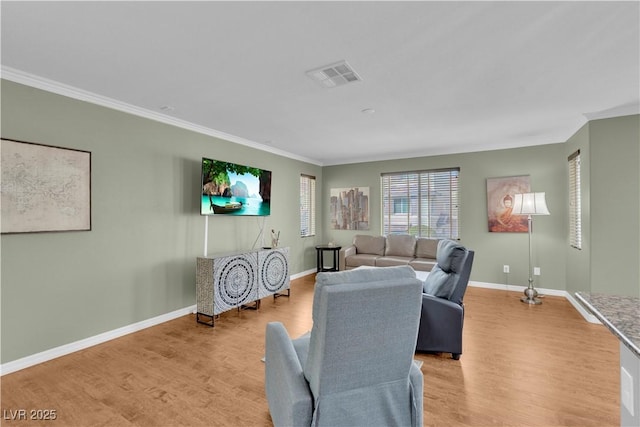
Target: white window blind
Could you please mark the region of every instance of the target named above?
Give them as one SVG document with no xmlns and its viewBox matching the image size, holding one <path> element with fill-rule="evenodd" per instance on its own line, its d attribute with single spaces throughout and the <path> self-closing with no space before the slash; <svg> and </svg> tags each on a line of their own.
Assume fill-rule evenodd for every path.
<svg viewBox="0 0 640 427">
<path fill-rule="evenodd" d="M 305 237 L 314 236 L 316 232 L 315 227 L 315 186 L 316 180 L 314 176 L 302 175 L 300 177 L 300 236 Z"/>
<path fill-rule="evenodd" d="M 581 189 L 580 152 L 579 150 L 568 157 L 569 175 L 569 240 L 570 246 L 578 249 L 582 249 L 581 211 Z"/>
<path fill-rule="evenodd" d="M 405 233 L 422 237 L 458 239 L 460 233 L 458 220 L 459 208 L 459 191 L 458 186 L 459 168 L 438 170 L 389 173 L 381 174 L 382 234 Z"/>
</svg>

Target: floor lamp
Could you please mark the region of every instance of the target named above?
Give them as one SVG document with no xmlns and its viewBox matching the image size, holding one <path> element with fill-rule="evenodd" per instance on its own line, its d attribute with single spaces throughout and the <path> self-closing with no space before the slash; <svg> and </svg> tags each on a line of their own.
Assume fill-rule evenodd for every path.
<svg viewBox="0 0 640 427">
<path fill-rule="evenodd" d="M 529 258 L 529 273 L 528 286 L 524 292 L 525 297 L 520 298 L 522 302 L 530 304 L 540 304 L 543 302 L 537 297 L 538 293 L 533 285 L 532 264 L 532 215 L 549 215 L 550 213 L 546 205 L 545 196 L 545 192 L 538 192 L 536 193 L 527 193 L 515 194 L 512 215 L 528 215 Z"/>
</svg>

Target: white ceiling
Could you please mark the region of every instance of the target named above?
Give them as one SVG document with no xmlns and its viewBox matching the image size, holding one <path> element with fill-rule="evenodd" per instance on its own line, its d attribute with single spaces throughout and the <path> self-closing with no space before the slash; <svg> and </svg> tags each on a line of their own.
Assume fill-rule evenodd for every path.
<svg viewBox="0 0 640 427">
<path fill-rule="evenodd" d="M 1 1 L 3 77 L 83 98 L 322 165 L 504 148 L 563 142 L 589 119 L 640 113 L 640 2 L 366 2 L 15 2 Z M 348 61 L 363 81 L 326 90 L 306 76 L 306 71 L 342 60 Z M 363 109 L 375 109 L 375 114 L 362 113 Z"/>
</svg>

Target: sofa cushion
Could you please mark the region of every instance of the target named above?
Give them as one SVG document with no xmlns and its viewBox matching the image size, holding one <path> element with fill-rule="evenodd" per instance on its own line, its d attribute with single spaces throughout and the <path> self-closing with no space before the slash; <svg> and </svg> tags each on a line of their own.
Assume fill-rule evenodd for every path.
<svg viewBox="0 0 640 427">
<path fill-rule="evenodd" d="M 415 253 L 416 239 L 414 236 L 407 234 L 390 234 L 386 236 L 385 256 L 414 257 Z"/>
<path fill-rule="evenodd" d="M 378 255 L 364 254 L 358 254 L 352 255 L 347 257 L 345 261 L 346 266 L 353 268 L 361 266 L 376 266 L 376 261 L 379 257 Z"/>
<path fill-rule="evenodd" d="M 410 261 L 414 259 L 413 257 L 389 256 L 381 257 L 376 259 L 375 264 L 378 267 L 385 267 L 403 265 L 408 265 Z"/>
<path fill-rule="evenodd" d="M 385 237 L 383 236 L 359 235 L 355 235 L 353 239 L 353 243 L 356 247 L 356 253 L 368 254 L 375 255 L 384 256 L 385 241 Z"/>
<path fill-rule="evenodd" d="M 440 239 L 430 238 L 416 238 L 416 245 L 415 256 L 418 258 L 436 259 L 438 243 Z"/>
</svg>

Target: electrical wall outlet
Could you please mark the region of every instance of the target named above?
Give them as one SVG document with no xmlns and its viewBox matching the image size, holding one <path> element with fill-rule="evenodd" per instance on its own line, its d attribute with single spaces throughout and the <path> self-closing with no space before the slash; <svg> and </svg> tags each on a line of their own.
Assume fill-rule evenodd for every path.
<svg viewBox="0 0 640 427">
<path fill-rule="evenodd" d="M 541 274 L 540 269 L 540 267 L 534 267 L 533 272 L 534 275 L 539 276 Z"/>
<path fill-rule="evenodd" d="M 503 271 L 504 273 L 508 273 L 510 272 L 510 268 L 509 265 L 503 265 Z"/>
</svg>

